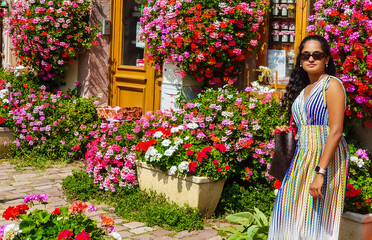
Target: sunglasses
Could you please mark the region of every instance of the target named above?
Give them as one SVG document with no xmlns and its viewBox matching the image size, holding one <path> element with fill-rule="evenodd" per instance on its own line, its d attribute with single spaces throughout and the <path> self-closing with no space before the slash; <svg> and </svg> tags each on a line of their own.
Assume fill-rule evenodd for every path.
<svg viewBox="0 0 372 240">
<path fill-rule="evenodd" d="M 302 61 L 303 60 L 310 60 L 308 59 L 312 56 L 314 60 L 321 60 L 325 58 L 326 54 L 322 52 L 316 51 L 314 53 L 310 54 L 309 52 L 305 52 L 301 53 L 300 57 Z"/>
</svg>

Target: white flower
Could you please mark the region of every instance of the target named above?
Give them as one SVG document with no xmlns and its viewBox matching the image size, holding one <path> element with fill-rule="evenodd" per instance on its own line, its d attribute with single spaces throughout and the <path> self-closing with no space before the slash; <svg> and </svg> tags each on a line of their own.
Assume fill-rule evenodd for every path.
<svg viewBox="0 0 372 240">
<path fill-rule="evenodd" d="M 176 149 L 177 148 L 173 146 L 171 147 L 164 152 L 164 155 L 169 157 L 172 156 Z"/>
<path fill-rule="evenodd" d="M 172 166 L 169 170 L 169 174 L 171 175 L 175 175 L 176 171 L 177 171 L 177 167 L 176 166 Z"/>
<path fill-rule="evenodd" d="M 275 189 L 274 191 L 275 197 L 278 193 L 278 189 Z"/>
<path fill-rule="evenodd" d="M 350 161 L 354 162 L 358 162 L 358 157 L 356 156 L 351 156 L 350 159 Z"/>
<path fill-rule="evenodd" d="M 4 103 L 9 103 L 9 100 L 5 98 L 1 101 Z"/>
<path fill-rule="evenodd" d="M 189 163 L 186 161 L 184 161 L 180 163 L 178 167 L 178 169 L 181 173 L 185 171 L 188 171 L 189 169 Z"/>
<path fill-rule="evenodd" d="M 190 139 L 190 136 L 187 136 L 183 139 L 186 141 Z"/>
<path fill-rule="evenodd" d="M 145 154 L 145 158 L 146 160 L 150 160 L 150 162 L 157 161 L 159 161 L 162 156 L 152 145 L 151 147 L 149 147 Z"/>
<path fill-rule="evenodd" d="M 232 99 L 233 97 L 233 95 L 227 95 L 227 99 Z"/>
<path fill-rule="evenodd" d="M 167 147 L 171 144 L 171 141 L 168 139 L 166 139 L 162 141 L 162 146 Z"/>
<path fill-rule="evenodd" d="M 153 136 L 154 138 L 158 138 L 162 137 L 163 133 L 160 131 L 156 131 L 158 132 L 155 132 Z"/>
<path fill-rule="evenodd" d="M 5 227 L 4 232 L 3 240 L 10 240 L 14 239 L 14 238 L 17 234 L 22 232 L 22 230 L 20 230 L 19 225 L 14 224 L 10 224 Z"/>
<path fill-rule="evenodd" d="M 198 128 L 198 124 L 194 122 L 190 123 L 188 123 L 187 126 L 189 129 L 194 129 Z"/>
<path fill-rule="evenodd" d="M 176 137 L 174 140 L 174 144 L 177 145 L 179 145 L 183 143 L 183 140 L 180 138 Z"/>
<path fill-rule="evenodd" d="M 115 232 L 112 232 L 107 235 L 111 237 L 111 239 L 120 240 L 122 239 L 119 233 Z"/>
<path fill-rule="evenodd" d="M 260 129 L 262 127 L 260 125 L 256 124 L 254 125 L 253 126 L 253 130 L 255 130 L 255 131 Z"/>
</svg>

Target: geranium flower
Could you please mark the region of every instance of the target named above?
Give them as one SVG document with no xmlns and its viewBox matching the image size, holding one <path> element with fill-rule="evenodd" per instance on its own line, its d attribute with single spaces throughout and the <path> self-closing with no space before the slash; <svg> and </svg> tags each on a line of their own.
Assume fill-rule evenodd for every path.
<svg viewBox="0 0 372 240">
<path fill-rule="evenodd" d="M 91 238 L 89 232 L 85 232 L 85 230 L 81 231 L 83 232 L 77 234 L 75 238 L 75 240 L 90 240 Z"/>
<path fill-rule="evenodd" d="M 84 212 L 87 212 L 89 208 L 88 209 L 88 205 L 84 202 L 78 202 L 80 201 L 73 203 L 69 208 L 69 212 L 70 216 L 72 214 L 80 214 Z"/>
<path fill-rule="evenodd" d="M 62 231 L 58 234 L 58 240 L 71 240 L 74 234 L 74 233 L 69 230 L 70 229 L 66 229 Z"/>
</svg>

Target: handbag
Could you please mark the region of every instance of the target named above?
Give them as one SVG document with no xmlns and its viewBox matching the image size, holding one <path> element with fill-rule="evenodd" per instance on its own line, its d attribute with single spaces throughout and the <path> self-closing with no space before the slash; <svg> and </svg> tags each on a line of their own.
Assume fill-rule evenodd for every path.
<svg viewBox="0 0 372 240">
<path fill-rule="evenodd" d="M 296 142 L 295 138 L 296 136 L 296 132 L 294 127 L 292 127 L 293 117 L 292 115 L 290 122 L 290 132 L 289 133 L 277 131 L 275 133 L 275 152 L 271 162 L 271 166 L 269 170 L 269 174 L 282 182 L 291 163 L 295 152 L 296 146 Z"/>
</svg>

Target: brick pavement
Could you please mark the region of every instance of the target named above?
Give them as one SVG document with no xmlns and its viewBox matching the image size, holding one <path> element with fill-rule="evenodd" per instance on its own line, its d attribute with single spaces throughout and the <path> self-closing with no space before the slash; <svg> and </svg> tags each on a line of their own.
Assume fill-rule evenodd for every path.
<svg viewBox="0 0 372 240">
<path fill-rule="evenodd" d="M 17 205 L 22 203 L 25 196 L 32 194 L 44 193 L 48 195 L 50 204 L 47 205 L 47 210 L 52 211 L 57 207 L 66 206 L 70 205 L 63 194 L 61 187 L 62 180 L 67 176 L 72 174 L 73 166 L 55 167 L 42 170 L 37 170 L 29 168 L 18 170 L 12 165 L 6 162 L 0 163 L 0 217 L 5 209 L 9 206 Z M 97 205 L 98 212 L 87 214 L 93 219 L 99 221 L 99 214 L 103 213 L 112 217 L 115 222 L 115 229 L 122 237 L 122 239 L 143 240 L 173 240 L 177 239 L 182 240 L 222 240 L 224 237 L 218 236 L 217 231 L 211 227 L 207 226 L 202 230 L 174 232 L 162 229 L 156 226 L 152 227 L 145 226 L 145 223 L 137 222 L 130 222 L 121 218 L 113 213 L 113 208 L 106 205 Z M 2 218 L 0 220 L 0 226 L 9 223 Z"/>
</svg>

